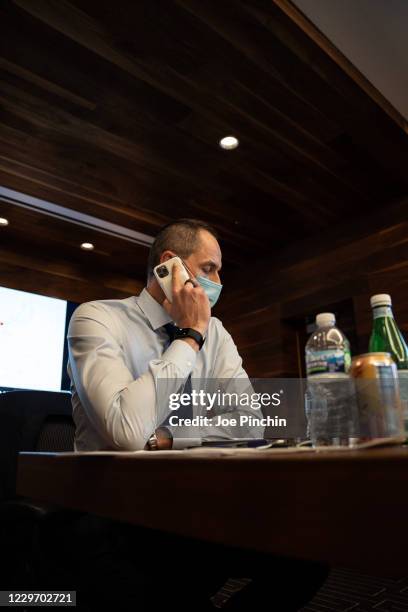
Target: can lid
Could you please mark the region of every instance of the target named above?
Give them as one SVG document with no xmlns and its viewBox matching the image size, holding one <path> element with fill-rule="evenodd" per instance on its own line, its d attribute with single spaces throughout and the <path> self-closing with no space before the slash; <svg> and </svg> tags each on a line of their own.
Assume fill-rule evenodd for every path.
<svg viewBox="0 0 408 612">
<path fill-rule="evenodd" d="M 370 303 L 372 308 L 382 305 L 383 306 L 390 306 L 392 305 L 391 296 L 388 294 L 376 294 L 370 298 Z"/>
<path fill-rule="evenodd" d="M 321 327 L 334 326 L 336 322 L 335 314 L 331 313 L 321 313 L 316 316 L 316 326 Z"/>
<path fill-rule="evenodd" d="M 389 358 L 391 358 L 391 354 L 388 352 L 368 352 L 370 353 L 366 353 L 354 356 L 352 359 L 352 361 L 358 360 L 358 359 L 367 357 L 380 356 L 386 356 Z"/>
</svg>

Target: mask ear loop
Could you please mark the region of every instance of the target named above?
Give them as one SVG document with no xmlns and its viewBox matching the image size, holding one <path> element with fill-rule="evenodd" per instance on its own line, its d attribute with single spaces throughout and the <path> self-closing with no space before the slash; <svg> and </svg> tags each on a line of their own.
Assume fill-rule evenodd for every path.
<svg viewBox="0 0 408 612">
<path fill-rule="evenodd" d="M 189 282 L 191 282 L 195 288 L 196 287 L 199 285 L 197 283 L 194 275 L 189 268 L 182 258 L 180 258 L 181 261 L 186 270 L 190 275 L 191 278 L 185 281 L 185 284 Z"/>
<path fill-rule="evenodd" d="M 184 284 L 186 284 L 189 282 L 191 282 L 192 283 L 194 287 L 198 287 L 200 285 L 195 276 L 189 268 L 185 262 L 184 259 L 177 255 L 176 255 L 181 261 L 184 267 L 189 274 L 190 275 L 190 279 L 187 279 Z"/>
</svg>

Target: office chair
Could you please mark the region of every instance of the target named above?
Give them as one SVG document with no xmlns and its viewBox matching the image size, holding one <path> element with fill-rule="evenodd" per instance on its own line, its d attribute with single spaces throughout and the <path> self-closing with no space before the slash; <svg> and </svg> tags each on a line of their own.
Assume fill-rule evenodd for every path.
<svg viewBox="0 0 408 612">
<path fill-rule="evenodd" d="M 76 518 L 78 513 L 61 509 L 50 504 L 22 497 L 16 495 L 16 479 L 18 455 L 20 451 L 54 452 L 73 451 L 75 427 L 72 417 L 70 394 L 62 392 L 28 391 L 13 391 L 0 394 L 0 531 L 3 543 L 2 555 L 7 557 L 7 566 L 9 570 L 2 578 L 8 581 L 3 588 L 29 588 L 29 584 L 35 581 L 35 574 L 41 554 L 41 539 L 47 529 L 47 523 L 60 525 L 61 530 Z M 18 580 L 23 583 L 17 585 Z"/>
</svg>

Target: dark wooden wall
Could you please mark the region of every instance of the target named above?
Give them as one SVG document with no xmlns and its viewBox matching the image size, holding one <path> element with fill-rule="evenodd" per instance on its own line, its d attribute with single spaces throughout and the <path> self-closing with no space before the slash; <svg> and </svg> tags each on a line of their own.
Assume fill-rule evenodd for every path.
<svg viewBox="0 0 408 612">
<path fill-rule="evenodd" d="M 400 325 L 408 332 L 408 309 L 405 305 L 408 190 L 408 124 L 355 68 L 286 0 L 161 1 L 59 0 L 4 0 L 0 4 L 0 185 L 153 236 L 161 225 L 179 216 L 199 217 L 214 224 L 222 237 L 224 294 L 216 311 L 234 336 L 250 375 L 294 375 L 302 371 L 306 321 L 320 310 L 334 309 L 355 351 L 365 351 L 371 322 L 369 296 L 374 292 L 391 292 Z M 144 285 L 147 248 L 0 200 L 0 215 L 10 219 L 9 227 L 0 229 L 0 285 L 80 302 L 96 299 L 125 297 L 139 292 Z M 232 132 L 241 140 L 240 148 L 226 153 L 218 147 L 218 139 Z M 83 252 L 79 247 L 82 241 L 95 242 L 95 251 Z"/>
<path fill-rule="evenodd" d="M 384 207 L 380 213 L 368 214 L 357 221 L 351 216 L 344 217 L 341 222 L 330 231 L 313 240 L 307 239 L 282 251 L 274 261 L 261 261 L 236 278 L 232 287 L 226 291 L 217 309 L 217 313 L 232 334 L 244 360 L 244 365 L 251 376 L 289 376 L 304 375 L 304 346 L 307 338 L 306 324 L 313 321 L 317 312 L 332 311 L 336 313 L 339 326 L 350 339 L 354 355 L 367 351 L 372 322 L 369 298 L 375 293 L 390 293 L 393 299 L 394 313 L 401 330 L 408 336 L 408 198 Z"/>
<path fill-rule="evenodd" d="M 215 225 L 222 237 L 225 283 L 233 287 L 232 275 L 248 264 L 256 267 L 259 259 L 274 263 L 282 249 L 308 236 L 313 242 L 344 218 L 367 215 L 395 198 L 408 196 L 408 124 L 305 18 L 286 0 L 209 0 L 120 0 L 117 4 L 109 0 L 3 0 L 0 4 L 0 185 L 154 237 L 160 226 L 179 216 L 199 217 Z M 9 227 L 0 229 L 0 284 L 78 301 L 133 294 L 144 284 L 146 249 L 109 236 L 96 234 L 72 223 L 0 201 L 0 215 L 10 219 Z M 224 151 L 217 145 L 220 137 L 234 133 L 242 143 L 235 151 Z M 96 243 L 93 253 L 79 251 L 82 240 Z"/>
<path fill-rule="evenodd" d="M 144 284 L 145 276 L 147 248 L 140 245 L 59 219 L 17 206 L 0 200 L 0 216 L 7 218 L 10 225 L 4 228 L 0 227 L 0 285 L 11 288 L 78 302 L 107 298 L 123 298 L 140 291 Z M 95 250 L 91 252 L 84 251 L 78 246 L 83 242 L 91 242 L 95 244 Z"/>
<path fill-rule="evenodd" d="M 30 292 L 80 303 L 96 299 L 120 299 L 139 293 L 144 283 L 117 273 L 106 276 L 106 271 L 102 269 L 99 274 L 85 266 L 76 262 L 63 260 L 57 256 L 53 258 L 47 255 L 23 253 L 0 247 L 0 267 L 1 271 L 0 286 Z"/>
</svg>

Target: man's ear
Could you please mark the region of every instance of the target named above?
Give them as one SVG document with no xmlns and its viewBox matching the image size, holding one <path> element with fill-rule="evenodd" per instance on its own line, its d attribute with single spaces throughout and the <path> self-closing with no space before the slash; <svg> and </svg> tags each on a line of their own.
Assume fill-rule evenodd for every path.
<svg viewBox="0 0 408 612">
<path fill-rule="evenodd" d="M 165 250 L 161 255 L 160 259 L 160 263 L 163 263 L 174 257 L 175 257 L 175 255 L 172 251 L 168 250 Z"/>
</svg>

